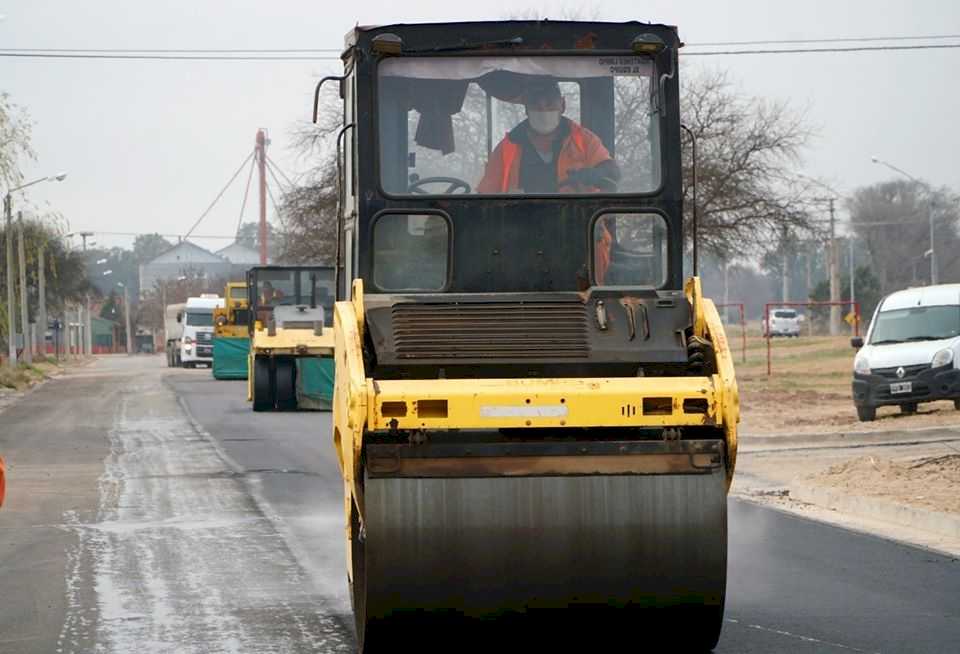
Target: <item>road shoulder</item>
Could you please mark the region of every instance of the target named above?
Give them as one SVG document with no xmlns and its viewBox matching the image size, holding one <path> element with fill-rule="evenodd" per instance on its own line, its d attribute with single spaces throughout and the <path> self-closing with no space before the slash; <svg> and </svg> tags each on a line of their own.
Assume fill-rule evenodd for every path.
<svg viewBox="0 0 960 654">
<path fill-rule="evenodd" d="M 744 437 L 741 442 L 737 474 L 730 494 L 739 498 L 812 519 L 955 556 L 960 556 L 960 516 L 956 502 L 937 499 L 937 492 L 949 494 L 960 468 L 960 429 L 937 427 L 910 431 L 875 433 L 800 434 L 784 436 Z M 931 462 L 944 463 L 949 466 L 945 472 L 940 465 L 934 474 L 917 479 L 904 475 Z M 921 495 L 917 488 L 927 489 Z"/>
</svg>

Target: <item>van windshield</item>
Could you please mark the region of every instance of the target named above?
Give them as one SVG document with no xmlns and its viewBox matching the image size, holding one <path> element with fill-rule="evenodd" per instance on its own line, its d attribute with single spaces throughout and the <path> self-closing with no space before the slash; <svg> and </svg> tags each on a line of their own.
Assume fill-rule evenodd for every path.
<svg viewBox="0 0 960 654">
<path fill-rule="evenodd" d="M 960 306 L 927 306 L 887 311 L 883 311 L 878 314 L 871 338 L 870 343 L 875 344 L 947 339 L 960 335 Z"/>
</svg>

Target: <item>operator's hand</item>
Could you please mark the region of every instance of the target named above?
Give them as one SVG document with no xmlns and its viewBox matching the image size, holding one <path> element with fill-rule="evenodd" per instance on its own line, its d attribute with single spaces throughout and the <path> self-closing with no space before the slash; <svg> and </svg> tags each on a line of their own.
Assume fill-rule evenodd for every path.
<svg viewBox="0 0 960 654">
<path fill-rule="evenodd" d="M 615 182 L 608 177 L 605 171 L 596 167 L 592 168 L 574 169 L 567 170 L 567 184 L 576 184 L 588 187 L 595 187 L 605 189 L 615 186 Z"/>
</svg>

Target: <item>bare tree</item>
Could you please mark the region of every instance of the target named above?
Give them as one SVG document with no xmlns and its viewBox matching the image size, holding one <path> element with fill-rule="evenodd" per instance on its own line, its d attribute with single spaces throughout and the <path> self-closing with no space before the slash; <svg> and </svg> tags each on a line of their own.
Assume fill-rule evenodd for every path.
<svg viewBox="0 0 960 654">
<path fill-rule="evenodd" d="M 812 134 L 801 116 L 785 104 L 747 97 L 736 91 L 726 72 L 713 71 L 687 74 L 681 96 L 682 120 L 697 139 L 699 238 L 703 249 L 727 260 L 764 251 L 786 239 L 790 240 L 818 231 L 810 210 L 816 189 L 795 174 L 801 160 L 800 153 Z M 692 153 L 689 139 L 684 138 L 685 216 L 692 216 Z M 687 220 L 686 227 L 689 231 L 691 221 Z"/>
<path fill-rule="evenodd" d="M 289 263 L 316 263 L 333 265 L 336 257 L 337 229 L 337 211 L 340 192 L 338 173 L 338 154 L 335 141 L 342 127 L 342 106 L 335 88 L 328 86 L 321 98 L 317 124 L 298 124 L 293 131 L 293 146 L 302 159 L 311 162 L 298 185 L 287 189 L 283 194 L 279 209 L 281 240 L 278 256 L 279 260 Z"/>
<path fill-rule="evenodd" d="M 8 189 L 17 185 L 22 179 L 19 164 L 22 159 L 35 159 L 35 154 L 31 145 L 31 132 L 32 124 L 24 110 L 12 102 L 7 93 L 0 92 L 0 182 Z"/>
<path fill-rule="evenodd" d="M 894 180 L 858 189 L 848 201 L 847 205 L 859 239 L 867 244 L 875 274 L 879 278 L 882 293 L 887 293 L 914 284 L 928 281 L 930 277 L 930 262 L 923 254 L 930 248 L 928 206 L 933 213 L 938 267 L 942 281 L 960 281 L 960 239 L 957 228 L 960 217 L 960 200 L 947 189 L 930 191 L 917 183 L 905 180 Z"/>
</svg>

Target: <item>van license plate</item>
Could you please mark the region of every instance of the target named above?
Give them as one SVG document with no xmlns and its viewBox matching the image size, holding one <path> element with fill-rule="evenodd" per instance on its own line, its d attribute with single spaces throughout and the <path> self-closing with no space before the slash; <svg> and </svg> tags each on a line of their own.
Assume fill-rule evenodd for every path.
<svg viewBox="0 0 960 654">
<path fill-rule="evenodd" d="M 891 394 L 895 394 L 912 393 L 912 382 L 901 382 L 899 383 L 890 383 L 890 390 Z"/>
</svg>

